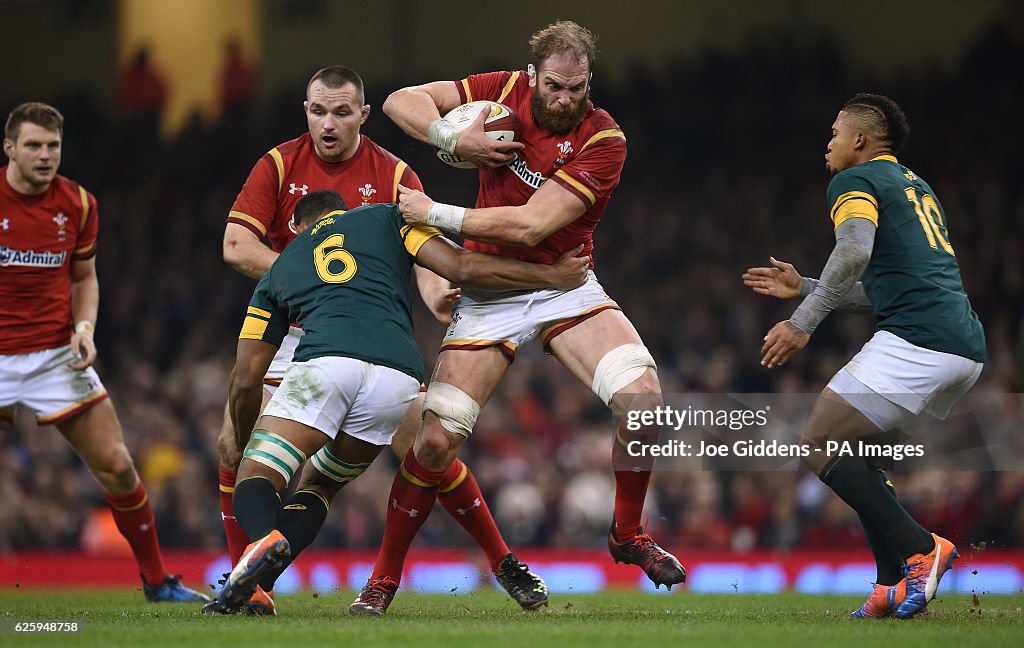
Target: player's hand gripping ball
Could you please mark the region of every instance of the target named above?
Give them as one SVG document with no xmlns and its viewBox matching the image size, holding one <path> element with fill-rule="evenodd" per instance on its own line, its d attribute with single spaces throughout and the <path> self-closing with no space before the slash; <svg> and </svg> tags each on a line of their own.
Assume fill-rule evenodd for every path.
<svg viewBox="0 0 1024 648">
<path fill-rule="evenodd" d="M 455 107 L 442 118 L 454 127 L 458 132 L 462 132 L 474 122 L 485 108 L 489 108 L 490 111 L 484 122 L 484 130 L 487 136 L 498 141 L 517 141 L 521 133 L 521 123 L 515 112 L 503 104 L 490 101 L 474 101 Z M 473 163 L 460 157 L 454 153 L 438 150 L 437 157 L 452 167 L 467 169 L 477 168 Z"/>
</svg>

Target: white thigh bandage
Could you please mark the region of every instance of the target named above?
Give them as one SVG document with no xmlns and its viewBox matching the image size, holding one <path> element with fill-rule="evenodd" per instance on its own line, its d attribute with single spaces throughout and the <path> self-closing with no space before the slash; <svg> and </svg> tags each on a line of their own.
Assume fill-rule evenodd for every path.
<svg viewBox="0 0 1024 648">
<path fill-rule="evenodd" d="M 278 435 L 259 428 L 254 431 L 244 451 L 243 457 L 264 465 L 274 470 L 284 477 L 286 483 L 290 481 L 292 477 L 307 457 L 294 445 Z"/>
<path fill-rule="evenodd" d="M 355 479 L 364 472 L 371 464 L 367 463 L 350 464 L 338 459 L 325 446 L 312 456 L 311 461 L 314 468 L 322 474 L 336 482 L 344 484 Z"/>
<path fill-rule="evenodd" d="M 610 404 L 615 394 L 643 375 L 647 368 L 656 369 L 656 364 L 648 349 L 642 344 L 632 343 L 619 346 L 608 352 L 600 361 L 596 367 L 593 380 L 592 389 L 606 405 Z"/>
<path fill-rule="evenodd" d="M 443 427 L 450 432 L 460 434 L 468 438 L 472 431 L 481 409 L 479 404 L 469 395 L 451 384 L 436 382 L 432 382 L 428 387 L 423 404 L 423 411 L 433 411 L 438 417 Z"/>
</svg>

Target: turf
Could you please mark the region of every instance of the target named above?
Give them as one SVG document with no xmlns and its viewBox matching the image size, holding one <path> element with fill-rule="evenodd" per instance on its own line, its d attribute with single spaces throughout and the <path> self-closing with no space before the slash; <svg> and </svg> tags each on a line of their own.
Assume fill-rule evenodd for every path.
<svg viewBox="0 0 1024 648">
<path fill-rule="evenodd" d="M 403 646 L 410 648 L 477 646 L 499 647 L 646 646 L 779 646 L 813 648 L 884 646 L 986 646 L 1024 646 L 1024 595 L 971 597 L 946 595 L 932 604 L 925 616 L 909 621 L 850 621 L 847 614 L 862 601 L 856 598 L 796 595 L 696 595 L 685 593 L 662 596 L 627 591 L 580 596 L 556 596 L 547 612 L 523 613 L 504 595 L 490 591 L 466 595 L 432 596 L 401 593 L 385 618 L 352 617 L 345 612 L 352 593 L 282 597 L 277 618 L 203 616 L 196 605 L 146 603 L 140 593 L 58 592 L 0 590 L 0 645 L 167 646 L 186 648 L 201 646 Z M 83 629 L 77 634 L 23 634 L 12 632 L 14 620 L 76 620 Z"/>
</svg>

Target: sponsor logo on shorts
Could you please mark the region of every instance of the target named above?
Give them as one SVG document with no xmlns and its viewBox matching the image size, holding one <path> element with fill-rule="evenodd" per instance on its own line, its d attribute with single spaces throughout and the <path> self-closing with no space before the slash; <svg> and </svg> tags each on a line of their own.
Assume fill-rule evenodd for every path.
<svg viewBox="0 0 1024 648">
<path fill-rule="evenodd" d="M 47 252 L 38 252 L 31 250 L 19 250 L 0 246 L 0 267 L 16 266 L 31 267 L 50 267 L 57 268 L 63 266 L 67 257 L 67 250 L 59 253 Z"/>
</svg>

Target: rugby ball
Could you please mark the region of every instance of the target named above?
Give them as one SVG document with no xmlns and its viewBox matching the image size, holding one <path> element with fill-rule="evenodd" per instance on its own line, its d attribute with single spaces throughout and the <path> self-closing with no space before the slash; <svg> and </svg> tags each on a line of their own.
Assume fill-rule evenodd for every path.
<svg viewBox="0 0 1024 648">
<path fill-rule="evenodd" d="M 484 122 L 484 131 L 490 138 L 500 141 L 516 141 L 520 136 L 521 123 L 516 113 L 503 104 L 490 101 L 474 101 L 455 107 L 442 118 L 460 132 L 471 125 L 485 108 L 490 111 Z M 438 150 L 437 157 L 450 166 L 465 169 L 476 168 L 473 163 L 463 159 L 454 153 Z"/>
</svg>

